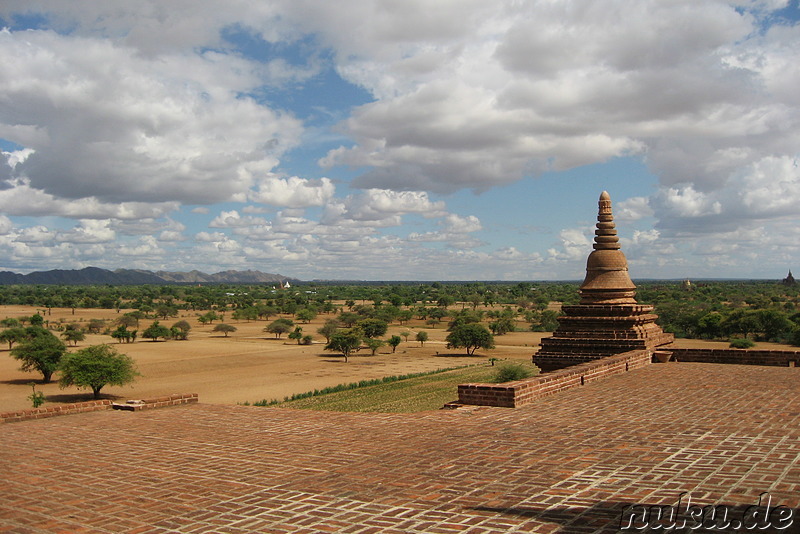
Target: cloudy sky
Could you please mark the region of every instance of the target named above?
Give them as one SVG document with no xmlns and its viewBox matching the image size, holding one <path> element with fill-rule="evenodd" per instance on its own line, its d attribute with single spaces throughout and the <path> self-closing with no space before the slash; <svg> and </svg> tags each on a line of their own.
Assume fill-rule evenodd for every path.
<svg viewBox="0 0 800 534">
<path fill-rule="evenodd" d="M 791 267 L 800 272 L 800 15 L 797 0 L 529 0 L 264 0 L 103 0 L 2 0 L 0 16 L 0 270 L 23 272 L 91 266 L 181 271 L 260 270 L 305 279 L 428 280 L 534 280 L 583 278 L 600 192 L 608 189 L 633 278 L 735 277 L 782 278 Z"/>
</svg>

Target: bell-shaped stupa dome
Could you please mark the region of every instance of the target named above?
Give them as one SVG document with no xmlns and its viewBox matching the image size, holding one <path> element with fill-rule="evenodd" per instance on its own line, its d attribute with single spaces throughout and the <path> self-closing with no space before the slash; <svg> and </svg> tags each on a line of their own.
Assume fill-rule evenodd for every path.
<svg viewBox="0 0 800 534">
<path fill-rule="evenodd" d="M 610 195 L 604 190 L 599 199 L 599 205 L 593 249 L 587 260 L 587 271 L 585 279 L 580 288 L 581 304 L 612 304 L 635 303 L 635 286 L 629 276 L 626 256 L 621 250 L 613 217 Z"/>
</svg>

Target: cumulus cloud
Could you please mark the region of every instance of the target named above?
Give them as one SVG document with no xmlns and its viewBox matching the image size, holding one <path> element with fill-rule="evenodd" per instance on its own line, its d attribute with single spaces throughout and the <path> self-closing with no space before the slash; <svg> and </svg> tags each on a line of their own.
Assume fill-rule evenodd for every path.
<svg viewBox="0 0 800 534">
<path fill-rule="evenodd" d="M 333 197 L 336 188 L 330 179 L 324 177 L 318 180 L 310 180 L 297 177 L 283 178 L 273 176 L 260 180 L 257 189 L 250 196 L 251 201 L 290 208 L 304 208 L 312 206 L 322 206 Z"/>
<path fill-rule="evenodd" d="M 141 201 L 146 202 L 177 201 L 200 204 L 225 200 L 247 191 L 253 182 L 253 174 L 272 168 L 286 149 L 295 145 L 302 128 L 296 119 L 272 110 L 241 94 L 264 82 L 251 63 L 226 54 L 163 54 L 156 60 L 137 55 L 136 50 L 101 39 L 60 35 L 50 31 L 9 32 L 0 31 L 0 50 L 6 59 L 0 81 L 0 94 L 15 106 L 0 108 L 0 124 L 8 129 L 21 124 L 34 127 L 36 135 L 8 139 L 34 151 L 13 169 L 15 175 L 28 179 L 32 187 L 48 194 L 71 199 L 93 197 L 105 202 Z"/>
<path fill-rule="evenodd" d="M 209 223 L 209 227 L 214 228 L 236 228 L 249 226 L 262 225 L 266 223 L 265 219 L 248 216 L 242 216 L 235 210 L 230 211 L 223 211 Z"/>
</svg>

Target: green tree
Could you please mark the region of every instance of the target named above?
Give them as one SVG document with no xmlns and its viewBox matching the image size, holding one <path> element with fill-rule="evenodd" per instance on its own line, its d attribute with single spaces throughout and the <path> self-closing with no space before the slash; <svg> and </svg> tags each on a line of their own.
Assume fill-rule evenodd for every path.
<svg viewBox="0 0 800 534">
<path fill-rule="evenodd" d="M 424 331 L 418 331 L 415 338 L 420 344 L 420 346 L 424 346 L 424 342 L 428 341 L 428 333 Z"/>
<path fill-rule="evenodd" d="M 306 324 L 315 318 L 316 318 L 317 314 L 313 309 L 308 308 L 304 308 L 299 310 L 296 314 L 296 318 L 303 323 Z"/>
<path fill-rule="evenodd" d="M 42 373 L 44 383 L 49 383 L 53 374 L 58 368 L 59 363 L 67 349 L 65 344 L 53 334 L 40 327 L 32 326 L 27 329 L 27 338 L 11 350 L 11 356 L 23 363 L 19 369 L 26 372 L 33 371 Z"/>
<path fill-rule="evenodd" d="M 223 333 L 225 337 L 228 337 L 228 334 L 237 331 L 236 327 L 224 323 L 220 323 L 213 328 L 211 332 L 219 332 Z"/>
<path fill-rule="evenodd" d="M 30 322 L 31 326 L 43 326 L 44 322 L 44 320 L 43 316 L 38 313 L 37 313 L 30 317 Z"/>
<path fill-rule="evenodd" d="M 515 329 L 515 325 L 513 320 L 507 317 L 502 317 L 497 320 L 490 323 L 489 326 L 494 335 L 503 335 L 509 332 L 513 332 Z"/>
<path fill-rule="evenodd" d="M 374 338 L 367 338 L 363 341 L 371 351 L 371 355 L 375 355 L 378 349 L 386 344 L 383 340 L 378 339 Z"/>
<path fill-rule="evenodd" d="M 339 324 L 337 320 L 333 319 L 329 319 L 323 326 L 317 329 L 317 334 L 318 333 L 326 338 L 326 343 L 330 342 L 331 335 L 336 332 L 339 328 Z"/>
<path fill-rule="evenodd" d="M 111 337 L 118 340 L 118 342 L 122 342 L 129 343 L 134 341 L 137 334 L 137 330 L 129 331 L 124 325 L 120 325 L 119 327 L 110 334 Z"/>
<path fill-rule="evenodd" d="M 358 322 L 357 326 L 366 338 L 375 338 L 385 335 L 388 329 L 388 322 L 378 319 L 365 319 Z"/>
<path fill-rule="evenodd" d="M 0 342 L 8 343 L 9 349 L 10 351 L 13 347 L 14 343 L 16 343 L 25 340 L 27 336 L 25 328 L 19 327 L 12 327 L 0 332 Z"/>
<path fill-rule="evenodd" d="M 401 337 L 396 335 L 392 335 L 386 343 L 392 347 L 392 352 L 395 353 L 397 347 L 402 341 Z"/>
<path fill-rule="evenodd" d="M 494 348 L 493 336 L 486 327 L 481 324 L 475 323 L 469 323 L 456 326 L 446 338 L 448 345 L 452 347 L 458 348 L 462 347 L 466 349 L 467 355 L 472 355 L 478 348 L 489 349 Z"/>
<path fill-rule="evenodd" d="M 146 329 L 142 334 L 142 337 L 150 339 L 154 342 L 160 337 L 166 340 L 170 337 L 171 333 L 170 329 L 165 326 L 159 324 L 159 321 L 154 321 L 151 326 Z"/>
<path fill-rule="evenodd" d="M 187 340 L 189 331 L 191 330 L 191 325 L 186 320 L 182 320 L 173 324 L 171 328 L 172 336 L 175 339 L 183 340 Z"/>
<path fill-rule="evenodd" d="M 276 338 L 280 338 L 282 334 L 286 333 L 291 331 L 294 326 L 294 323 L 291 319 L 281 318 L 274 321 L 263 330 L 266 332 L 275 334 Z"/>
<path fill-rule="evenodd" d="M 333 334 L 325 349 L 342 353 L 347 363 L 349 355 L 360 347 L 362 337 L 362 333 L 358 329 L 354 328 L 352 329 L 340 330 Z"/>
<path fill-rule="evenodd" d="M 73 346 L 77 346 L 78 342 L 85 340 L 86 337 L 83 331 L 77 328 L 68 328 L 62 333 L 62 337 L 68 342 L 74 343 Z"/>
<path fill-rule="evenodd" d="M 87 347 L 64 357 L 59 366 L 61 374 L 59 382 L 60 387 L 64 388 L 74 385 L 80 388 L 90 388 L 95 399 L 99 399 L 101 389 L 106 385 L 121 386 L 132 382 L 140 374 L 136 371 L 133 359 L 126 355 L 118 353 L 113 347 L 104 344 Z"/>
<path fill-rule="evenodd" d="M 296 340 L 297 344 L 299 345 L 303 337 L 302 330 L 300 326 L 296 327 L 294 331 L 293 331 L 288 334 L 288 338 L 291 339 Z"/>
</svg>

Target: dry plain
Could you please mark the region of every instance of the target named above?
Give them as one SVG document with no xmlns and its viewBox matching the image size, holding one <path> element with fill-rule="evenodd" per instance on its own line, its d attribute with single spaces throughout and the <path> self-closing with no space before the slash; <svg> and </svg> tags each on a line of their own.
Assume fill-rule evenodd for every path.
<svg viewBox="0 0 800 534">
<path fill-rule="evenodd" d="M 520 331 L 496 337 L 496 348 L 469 357 L 461 350 L 446 349 L 446 322 L 433 329 L 416 320 L 404 325 L 392 324 L 386 337 L 406 331 L 412 334 L 399 345 L 393 354 L 390 346 L 381 347 L 374 357 L 366 348 L 351 356 L 347 363 L 340 355 L 324 350 L 325 338 L 315 331 L 332 315 L 321 314 L 308 324 L 300 324 L 304 334 L 313 335 L 314 344 L 303 346 L 283 336 L 280 340 L 262 330 L 272 321 L 224 321 L 238 329 L 227 337 L 212 331 L 215 325 L 203 325 L 197 319 L 199 312 L 182 311 L 180 316 L 160 322 L 168 327 L 180 320 L 187 320 L 193 326 L 187 341 L 152 341 L 139 338 L 135 343 L 119 344 L 108 335 L 91 334 L 70 351 L 94 344 L 107 343 L 133 358 L 141 375 L 133 385 L 119 387 L 107 386 L 102 391 L 103 397 L 115 400 L 144 398 L 175 393 L 198 393 L 202 403 L 232 404 L 269 399 L 281 399 L 285 396 L 343 383 L 466 365 L 487 364 L 489 358 L 529 360 L 541 340 L 550 333 Z M 41 374 L 19 372 L 19 362 L 11 357 L 7 345 L 0 348 L 0 412 L 29 408 L 30 382 L 36 382 L 36 390 L 45 393 L 48 402 L 73 402 L 91 399 L 91 392 L 74 388 L 60 389 L 56 381 L 41 385 Z M 82 309 L 53 309 L 43 314 L 48 324 L 67 323 L 85 324 L 91 319 L 105 319 L 109 325 L 128 310 Z M 0 306 L 0 318 L 29 316 L 37 312 L 37 308 L 21 306 Z M 677 346 L 727 347 L 727 343 L 678 339 Z M 427 331 L 430 339 L 422 346 L 413 340 L 419 330 Z M 143 331 L 153 320 L 142 319 L 138 331 Z M 517 326 L 522 330 L 528 326 L 521 321 Z M 772 344 L 761 343 L 764 348 Z"/>
</svg>

